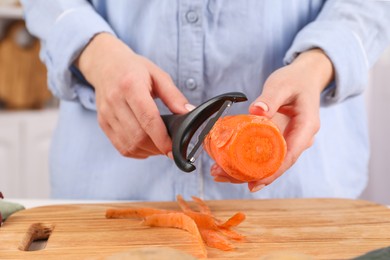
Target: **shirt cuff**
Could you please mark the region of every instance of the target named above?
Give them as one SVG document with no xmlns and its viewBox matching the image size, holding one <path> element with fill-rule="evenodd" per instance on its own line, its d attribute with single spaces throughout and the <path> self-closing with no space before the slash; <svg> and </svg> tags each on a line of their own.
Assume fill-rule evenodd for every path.
<svg viewBox="0 0 390 260">
<path fill-rule="evenodd" d="M 340 102 L 351 96 L 357 95 L 363 92 L 365 86 L 368 80 L 368 61 L 361 41 L 357 34 L 352 31 L 341 23 L 330 22 L 326 21 L 315 21 L 303 28 L 296 36 L 292 45 L 285 55 L 284 64 L 291 64 L 297 56 L 301 53 L 314 48 L 318 48 L 322 49 L 332 62 L 335 70 L 335 79 L 323 92 L 321 96 L 322 105 L 328 105 Z"/>
<path fill-rule="evenodd" d="M 77 9 L 69 10 L 59 16 L 48 37 L 46 43 L 46 62 L 48 66 L 48 77 L 49 85 L 54 95 L 66 100 L 73 100 L 77 99 L 81 102 L 83 106 L 89 109 L 95 110 L 95 95 L 92 87 L 73 74 L 71 70 L 72 63 L 80 54 L 85 47 L 96 34 L 104 32 L 115 34 L 105 20 L 90 7 L 83 7 Z"/>
</svg>

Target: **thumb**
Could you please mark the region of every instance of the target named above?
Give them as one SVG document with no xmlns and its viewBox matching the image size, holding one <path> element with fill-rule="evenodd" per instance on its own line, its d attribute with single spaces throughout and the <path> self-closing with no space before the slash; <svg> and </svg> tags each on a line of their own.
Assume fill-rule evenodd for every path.
<svg viewBox="0 0 390 260">
<path fill-rule="evenodd" d="M 154 94 L 158 96 L 169 109 L 173 113 L 178 114 L 182 114 L 187 113 L 195 108 L 187 99 L 175 85 L 171 79 L 170 75 L 163 71 L 155 65 L 154 65 L 151 71 L 151 75 L 153 80 L 153 90 Z"/>
<path fill-rule="evenodd" d="M 278 90 L 277 87 L 265 84 L 263 90 L 262 94 L 250 105 L 249 109 L 249 113 L 251 114 L 265 116 L 271 119 L 283 104 L 284 106 L 287 99 L 287 94 L 285 91 Z"/>
</svg>

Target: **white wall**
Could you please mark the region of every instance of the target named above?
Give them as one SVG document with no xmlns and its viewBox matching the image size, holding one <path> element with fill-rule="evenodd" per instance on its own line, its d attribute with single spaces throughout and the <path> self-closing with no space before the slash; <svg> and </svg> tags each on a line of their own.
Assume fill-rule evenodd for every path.
<svg viewBox="0 0 390 260">
<path fill-rule="evenodd" d="M 371 156 L 369 169 L 370 173 L 370 179 L 368 187 L 362 196 L 363 199 L 370 200 L 385 204 L 390 205 L 390 120 L 390 48 L 388 48 L 373 68 L 371 72 L 369 85 L 365 93 L 368 113 L 370 135 L 371 147 Z"/>
</svg>

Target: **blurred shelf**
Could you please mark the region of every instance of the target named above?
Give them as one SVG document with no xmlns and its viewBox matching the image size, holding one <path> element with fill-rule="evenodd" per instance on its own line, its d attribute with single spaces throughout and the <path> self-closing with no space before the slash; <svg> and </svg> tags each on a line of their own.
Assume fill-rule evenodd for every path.
<svg viewBox="0 0 390 260">
<path fill-rule="evenodd" d="M 22 7 L 18 6 L 6 5 L 0 5 L 0 19 L 23 19 L 23 11 Z"/>
</svg>

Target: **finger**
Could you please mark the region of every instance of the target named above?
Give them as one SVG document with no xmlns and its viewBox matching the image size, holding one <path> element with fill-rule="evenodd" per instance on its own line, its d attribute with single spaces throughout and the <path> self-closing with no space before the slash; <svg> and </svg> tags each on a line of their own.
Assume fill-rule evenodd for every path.
<svg viewBox="0 0 390 260">
<path fill-rule="evenodd" d="M 315 120 L 316 116 L 308 115 L 304 113 L 292 118 L 289 124 L 286 129 L 285 133 L 285 137 L 287 146 L 287 150 L 285 158 L 281 166 L 276 173 L 271 176 L 259 181 L 251 184 L 247 187 L 254 189 L 254 187 L 263 184 L 268 185 L 272 182 L 279 177 L 293 165 L 304 151 L 311 146 L 315 135 L 319 128 L 319 121 Z"/>
<path fill-rule="evenodd" d="M 140 150 L 134 153 L 128 149 L 129 145 L 127 138 L 124 138 L 123 133 L 126 133 L 127 131 L 123 131 L 123 126 L 119 121 L 115 114 L 125 114 L 123 109 L 121 106 L 118 110 L 117 104 L 122 104 L 125 102 L 123 99 L 113 103 L 108 100 L 104 102 L 100 94 L 99 96 L 97 92 L 96 100 L 97 98 L 97 110 L 98 122 L 101 128 L 108 138 L 113 145 L 120 154 L 127 157 L 137 158 L 141 159 L 149 157 L 152 153 Z"/>
<path fill-rule="evenodd" d="M 221 167 L 216 164 L 215 164 L 211 167 L 210 172 L 212 177 L 213 176 L 214 177 L 214 181 L 218 182 L 222 182 L 239 183 L 243 183 L 243 181 L 238 180 L 232 177 L 225 172 Z"/>
<path fill-rule="evenodd" d="M 187 99 L 175 85 L 172 80 L 169 74 L 168 74 L 159 68 L 155 65 L 149 61 L 149 67 L 151 74 L 153 82 L 153 91 L 163 102 L 170 110 L 171 112 L 179 114 L 187 113 L 195 108 Z"/>
<path fill-rule="evenodd" d="M 315 135 L 318 131 L 320 126 L 319 118 L 311 117 L 310 119 L 304 115 L 300 115 L 293 118 L 289 124 L 286 129 L 286 136 L 287 152 L 285 161 L 292 166 L 295 162 L 302 153 L 305 150 L 311 146 Z"/>
<path fill-rule="evenodd" d="M 115 147 L 123 156 L 135 158 L 145 158 L 151 155 L 156 154 L 156 151 L 151 152 L 143 149 L 135 143 L 139 138 L 136 137 L 137 133 L 140 133 L 146 135 L 140 127 L 133 131 L 132 127 L 129 126 L 128 122 L 136 121 L 130 110 L 124 100 L 121 99 L 114 104 L 109 109 L 107 104 L 99 106 L 99 123 L 106 134 Z M 118 118 L 118 115 L 126 119 L 121 122 Z M 131 133 L 136 133 L 135 137 L 129 138 Z"/>
<path fill-rule="evenodd" d="M 140 151 L 135 151 L 135 153 L 130 153 L 128 149 L 123 144 L 123 143 L 113 129 L 110 124 L 106 124 L 103 128 L 103 130 L 113 145 L 120 154 L 127 157 L 135 158 L 140 159 L 144 159 L 150 156 L 150 152 Z"/>
<path fill-rule="evenodd" d="M 142 158 L 146 158 L 154 154 L 141 148 L 134 144 L 125 137 L 121 132 L 123 129 L 121 125 L 117 119 L 115 119 L 110 122 L 109 126 L 111 130 L 112 131 L 109 131 L 107 135 L 114 146 L 120 153 L 122 155 L 126 157 L 137 158 L 141 159 Z"/>
<path fill-rule="evenodd" d="M 252 193 L 257 192 L 264 188 L 267 185 L 262 183 L 263 182 L 259 182 L 255 181 L 257 182 L 249 182 L 248 184 L 248 188 Z"/>
<path fill-rule="evenodd" d="M 131 87 L 133 89 L 137 89 L 137 94 L 132 94 L 136 92 L 130 91 L 130 95 L 127 95 L 126 100 L 142 129 L 146 132 L 153 142 L 159 151 L 163 154 L 167 155 L 172 149 L 172 145 L 170 137 L 168 135 L 166 127 L 162 120 L 158 109 L 154 101 L 149 92 L 148 86 L 143 85 L 139 82 L 135 82 Z"/>
<path fill-rule="evenodd" d="M 290 121 L 285 130 L 285 138 L 287 146 L 287 150 L 286 161 L 291 165 L 296 161 L 303 151 L 310 147 L 314 139 L 315 135 L 320 129 L 319 104 L 319 100 L 314 100 L 306 97 L 299 99 L 296 103 L 296 113 L 292 116 Z"/>
<path fill-rule="evenodd" d="M 278 111 L 280 107 L 287 104 L 291 98 L 290 92 L 285 90 L 286 89 L 281 90 L 281 86 L 275 85 L 278 84 L 271 80 L 272 81 L 267 81 L 264 85 L 262 94 L 250 105 L 249 110 L 250 114 L 266 116 L 271 119 L 277 111 Z"/>
<path fill-rule="evenodd" d="M 160 154 L 160 152 L 147 134 L 143 130 L 136 119 L 135 115 L 131 110 L 127 103 L 124 100 L 119 102 L 117 109 L 117 115 L 119 126 L 122 138 L 124 144 L 127 144 L 127 147 L 129 147 L 133 144 L 137 146 L 139 150 L 150 155 L 155 155 Z"/>
</svg>

